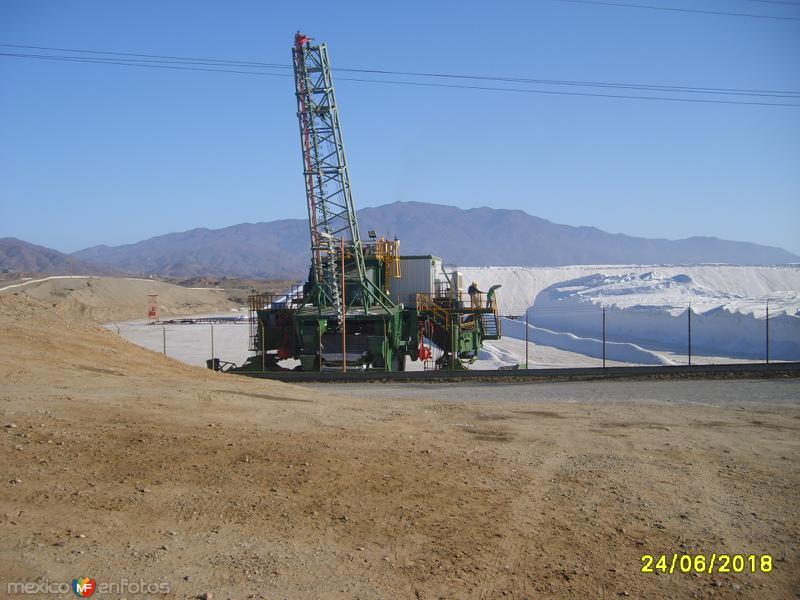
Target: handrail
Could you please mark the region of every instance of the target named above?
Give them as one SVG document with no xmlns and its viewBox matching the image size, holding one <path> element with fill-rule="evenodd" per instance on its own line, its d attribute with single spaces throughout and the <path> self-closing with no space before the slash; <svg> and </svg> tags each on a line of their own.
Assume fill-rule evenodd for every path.
<svg viewBox="0 0 800 600">
<path fill-rule="evenodd" d="M 440 306 L 433 301 L 428 294 L 417 293 L 416 295 L 417 309 L 423 311 L 432 313 L 434 320 L 442 327 L 449 330 L 450 326 L 449 311 Z"/>
<path fill-rule="evenodd" d="M 497 336 L 502 336 L 502 325 L 501 321 L 499 317 L 499 303 L 497 299 L 497 295 L 495 295 L 492 306 L 496 325 Z"/>
</svg>

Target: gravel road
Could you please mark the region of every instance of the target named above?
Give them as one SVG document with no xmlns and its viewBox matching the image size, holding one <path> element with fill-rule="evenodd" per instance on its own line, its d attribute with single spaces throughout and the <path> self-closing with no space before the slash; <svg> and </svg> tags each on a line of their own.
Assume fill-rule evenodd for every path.
<svg viewBox="0 0 800 600">
<path fill-rule="evenodd" d="M 762 380 L 659 381 L 611 381 L 544 383 L 490 383 L 438 384 L 430 383 L 408 384 L 309 384 L 302 386 L 319 391 L 332 391 L 339 395 L 367 398 L 402 400 L 423 398 L 448 402 L 502 402 L 521 404 L 541 402 L 656 403 L 684 403 L 731 407 L 774 406 L 774 407 L 800 407 L 800 380 Z"/>
</svg>

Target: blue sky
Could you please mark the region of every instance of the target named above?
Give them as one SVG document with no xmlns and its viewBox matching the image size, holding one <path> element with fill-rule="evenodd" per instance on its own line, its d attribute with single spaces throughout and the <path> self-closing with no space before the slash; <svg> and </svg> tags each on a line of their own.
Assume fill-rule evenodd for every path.
<svg viewBox="0 0 800 600">
<path fill-rule="evenodd" d="M 776 245 L 800 254 L 800 108 L 648 101 L 410 86 L 338 81 L 337 92 L 357 207 L 412 200 L 472 207 L 516 208 L 559 223 L 596 226 L 610 232 L 672 239 L 704 235 Z M 328 44 L 333 66 L 551 79 L 800 91 L 800 22 L 615 7 L 546 0 L 519 2 L 269 2 L 4 0 L 0 4 L 0 42 L 4 43 L 290 64 L 291 37 L 298 28 Z M 306 216 L 292 78 L 242 75 L 19 59 L 0 56 L 0 233 L 69 252 L 92 245 L 128 243 L 171 231 Z M 800 17 L 800 7 L 743 0 L 629 0 L 633 3 L 718 11 Z M 577 91 L 603 93 L 604 89 L 572 88 Z"/>
</svg>

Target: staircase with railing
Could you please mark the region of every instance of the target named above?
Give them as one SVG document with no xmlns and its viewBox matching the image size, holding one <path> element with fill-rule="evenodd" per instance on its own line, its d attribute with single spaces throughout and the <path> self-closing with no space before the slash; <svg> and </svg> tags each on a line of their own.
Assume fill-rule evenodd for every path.
<svg viewBox="0 0 800 600">
<path fill-rule="evenodd" d="M 436 303 L 430 295 L 418 293 L 416 296 L 417 310 L 421 313 L 427 313 L 435 324 L 441 328 L 449 330 L 451 324 L 450 311 Z"/>
<path fill-rule="evenodd" d="M 496 311 L 489 313 L 485 313 L 481 315 L 483 330 L 483 339 L 496 340 L 501 338 L 502 332 L 501 324 L 497 312 Z"/>
<path fill-rule="evenodd" d="M 490 294 L 488 305 L 492 312 L 486 312 L 481 315 L 483 330 L 483 339 L 496 340 L 501 339 L 502 333 L 502 327 L 499 315 L 498 297 L 494 294 Z M 494 290 L 494 287 L 490 292 Z"/>
</svg>

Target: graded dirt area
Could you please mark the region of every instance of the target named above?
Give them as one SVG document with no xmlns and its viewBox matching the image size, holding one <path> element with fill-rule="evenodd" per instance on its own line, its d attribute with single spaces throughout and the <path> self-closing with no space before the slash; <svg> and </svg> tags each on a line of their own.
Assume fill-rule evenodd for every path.
<svg viewBox="0 0 800 600">
<path fill-rule="evenodd" d="M 37 276 L 30 278 L 0 280 L 0 295 L 11 295 L 24 296 L 49 303 L 52 307 L 74 314 L 79 314 L 99 322 L 147 318 L 148 294 L 157 294 L 161 316 L 170 316 L 214 312 L 222 310 L 239 309 L 247 305 L 247 297 L 251 289 L 273 293 L 285 292 L 292 282 L 280 281 L 196 278 L 168 281 L 138 277 L 56 276 Z"/>
<path fill-rule="evenodd" d="M 747 404 L 748 387 L 719 394 L 712 382 L 688 403 L 682 399 L 692 389 L 675 385 L 673 398 L 620 382 L 597 383 L 595 392 L 577 384 L 492 387 L 492 395 L 433 386 L 360 393 L 336 386 L 303 388 L 193 368 L 135 346 L 63 307 L 21 296 L 0 296 L 0 392 L 3 492 L 0 496 L 0 595 L 7 595 L 7 582 L 66 582 L 83 575 L 102 583 L 129 581 L 169 584 L 170 592 L 147 597 L 281 598 L 794 598 L 800 591 L 798 560 L 800 537 L 800 387 L 792 381 L 759 388 L 762 402 Z M 641 574 L 641 554 L 676 553 L 772 553 L 775 567 L 769 574 Z M 130 591 L 101 597 L 138 597 Z"/>
</svg>

